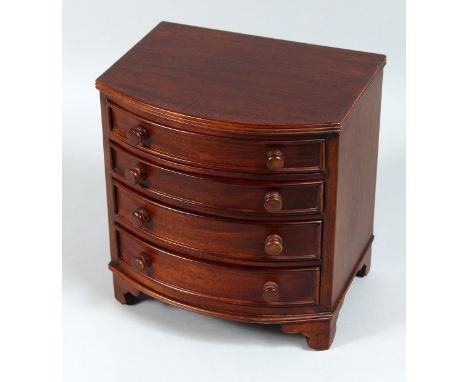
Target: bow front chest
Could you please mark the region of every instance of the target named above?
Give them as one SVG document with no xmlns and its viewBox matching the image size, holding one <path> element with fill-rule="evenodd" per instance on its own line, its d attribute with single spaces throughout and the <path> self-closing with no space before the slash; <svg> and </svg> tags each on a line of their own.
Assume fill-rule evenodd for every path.
<svg viewBox="0 0 468 382">
<path fill-rule="evenodd" d="M 162 22 L 96 80 L 101 100 L 111 253 L 110 269 L 113 273 L 115 296 L 120 303 L 134 303 L 141 294 L 199 313 L 248 322 L 281 325 L 284 332 L 304 334 L 310 347 L 320 350 L 329 348 L 334 337 L 338 313 L 353 276 L 365 276 L 370 270 L 382 79 L 385 57 L 381 55 L 265 38 Z"/>
</svg>

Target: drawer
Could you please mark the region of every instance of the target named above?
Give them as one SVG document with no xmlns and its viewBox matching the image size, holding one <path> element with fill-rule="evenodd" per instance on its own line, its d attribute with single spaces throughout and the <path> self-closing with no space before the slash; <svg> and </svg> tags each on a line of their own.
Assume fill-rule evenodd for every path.
<svg viewBox="0 0 468 382">
<path fill-rule="evenodd" d="M 144 276 L 159 284 L 198 296 L 231 303 L 253 305 L 318 304 L 319 298 L 319 290 L 320 272 L 318 267 L 284 269 L 280 268 L 271 269 L 227 266 L 218 263 L 201 261 L 179 255 L 148 244 L 127 233 L 119 230 L 119 256 L 127 272 L 134 272 Z"/>
<path fill-rule="evenodd" d="M 246 221 L 223 218 L 189 212 L 149 200 L 123 186 L 114 181 L 114 195 L 116 202 L 115 221 L 140 234 L 148 235 L 159 243 L 174 248 L 179 252 L 194 254 L 201 253 L 207 255 L 247 260 L 263 260 L 267 261 L 278 260 L 311 260 L 320 258 L 321 238 L 322 225 L 321 221 L 279 222 L 270 221 L 266 222 Z"/>
<path fill-rule="evenodd" d="M 132 145 L 150 154 L 156 155 L 169 160 L 198 167 L 246 173 L 272 173 L 315 172 L 324 170 L 324 161 L 325 139 L 286 141 L 263 141 L 247 139 L 231 139 L 195 133 L 181 130 L 148 121 L 113 105 L 110 109 L 111 119 L 111 139 Z"/>
<path fill-rule="evenodd" d="M 312 214 L 323 213 L 323 180 L 296 182 L 259 182 L 201 176 L 178 171 L 153 164 L 132 155 L 114 145 L 111 150 L 113 176 L 151 197 L 170 203 L 176 202 L 185 204 L 187 208 L 197 207 L 214 211 L 225 211 L 233 213 L 252 214 L 259 214 L 273 217 L 275 216 L 301 214 Z"/>
</svg>

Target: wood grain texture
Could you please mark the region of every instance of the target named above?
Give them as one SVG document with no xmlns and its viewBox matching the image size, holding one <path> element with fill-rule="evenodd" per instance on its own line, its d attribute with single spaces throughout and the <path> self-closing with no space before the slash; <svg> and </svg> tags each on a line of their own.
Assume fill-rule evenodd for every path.
<svg viewBox="0 0 468 382">
<path fill-rule="evenodd" d="M 182 210 L 147 199 L 135 193 L 121 184 L 114 182 L 114 193 L 116 202 L 115 221 L 129 229 L 155 242 L 187 254 L 209 254 L 221 260 L 225 258 L 235 258 L 258 261 L 267 260 L 283 261 L 320 259 L 322 221 L 282 222 L 258 222 L 218 218 L 208 215 L 204 215 Z M 269 255 L 265 250 L 265 239 L 272 234 L 280 235 L 283 242 L 283 251 L 277 255 Z M 140 218 L 134 219 L 134 213 L 141 209 L 146 211 L 138 215 L 148 215 L 147 223 Z"/>
<path fill-rule="evenodd" d="M 254 305 L 274 304 L 279 306 L 290 305 L 305 305 L 318 304 L 318 290 L 320 273 L 319 268 L 276 269 L 272 270 L 257 268 L 226 266 L 218 263 L 198 261 L 193 258 L 184 257 L 171 252 L 146 245 L 127 234 L 120 234 L 120 260 L 129 268 L 133 268 L 132 260 L 145 256 L 150 259 L 148 266 L 140 273 L 154 282 L 164 285 L 168 288 L 179 289 L 191 295 L 200 295 L 213 301 L 213 306 L 218 300 L 233 304 Z M 265 282 L 275 282 L 279 288 L 276 299 L 264 298 Z"/>
<path fill-rule="evenodd" d="M 226 121 L 240 125 L 259 125 L 267 129 L 273 125 L 286 129 L 292 126 L 303 125 L 308 127 L 338 124 L 342 122 L 371 79 L 384 65 L 385 57 L 381 55 L 219 31 L 171 23 L 162 22 L 103 74 L 97 80 L 97 87 L 104 91 L 113 90 L 153 107 L 155 112 L 168 111 L 167 115 L 186 116 L 211 122 Z"/>
<path fill-rule="evenodd" d="M 332 304 L 336 302 L 345 288 L 348 280 L 357 262 L 373 236 L 374 211 L 380 114 L 382 79 L 382 75 L 380 75 L 366 93 L 346 127 L 340 134 L 338 161 L 338 175 L 336 207 L 336 225 L 334 251 Z"/>
<path fill-rule="evenodd" d="M 174 288 L 156 281 L 145 276 L 140 273 L 133 272 L 128 265 L 123 262 L 117 263 L 111 262 L 108 267 L 118 279 L 124 280 L 125 283 L 135 288 L 140 292 L 156 299 L 190 311 L 216 317 L 234 320 L 244 322 L 268 324 L 281 324 L 291 322 L 302 322 L 314 319 L 321 311 L 320 306 L 314 305 L 295 305 L 261 304 L 255 305 L 232 304 L 232 302 L 221 300 L 214 300 L 209 296 L 193 294 L 179 288 Z M 130 299 L 129 304 L 137 303 L 141 298 Z"/>
<path fill-rule="evenodd" d="M 222 215 L 228 213 L 246 216 L 254 219 L 260 216 L 270 219 L 281 218 L 290 215 L 316 214 L 320 216 L 323 211 L 323 200 L 324 184 L 322 180 L 318 180 L 294 182 L 265 182 L 238 180 L 227 178 L 200 176 L 191 173 L 179 171 L 158 165 L 131 154 L 114 144 L 111 144 L 112 173 L 115 178 L 132 186 L 140 192 L 152 198 L 184 207 Z M 267 209 L 269 205 L 267 198 L 273 192 L 279 193 L 282 201 L 280 209 L 270 213 Z M 128 181 L 125 173 L 131 169 Z M 142 171 L 145 175 L 142 179 L 139 175 Z"/>
<path fill-rule="evenodd" d="M 369 273 L 372 253 L 374 203 L 382 80 L 385 57 L 380 55 L 211 30 L 164 22 L 160 24 L 98 79 L 95 84 L 101 92 L 101 104 L 111 256 L 109 267 L 113 273 L 115 298 L 123 304 L 137 303 L 143 294 L 194 312 L 246 322 L 280 324 L 286 333 L 303 333 L 310 348 L 328 350 L 334 338 L 338 314 L 354 277 L 364 277 Z"/>
<path fill-rule="evenodd" d="M 176 162 L 198 167 L 240 172 L 263 173 L 317 172 L 323 170 L 324 164 L 324 139 L 284 141 L 257 141 L 242 139 L 230 139 L 210 136 L 176 129 L 160 124 L 156 124 L 123 110 L 116 106 L 111 106 L 111 117 L 112 125 L 110 138 L 118 142 L 124 142 L 132 144 L 142 151 Z M 280 151 L 284 162 L 281 167 L 271 167 L 270 162 L 272 153 Z M 129 139 L 135 136 L 128 133 L 135 129 L 143 129 L 145 138 L 138 141 Z"/>
</svg>

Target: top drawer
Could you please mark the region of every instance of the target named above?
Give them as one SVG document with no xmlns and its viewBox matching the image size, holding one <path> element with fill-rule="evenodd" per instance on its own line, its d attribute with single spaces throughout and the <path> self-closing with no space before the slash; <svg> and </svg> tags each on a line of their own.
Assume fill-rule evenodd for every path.
<svg viewBox="0 0 468 382">
<path fill-rule="evenodd" d="M 149 153 L 174 161 L 198 167 L 248 173 L 280 173 L 313 172 L 324 171 L 324 154 L 325 140 L 321 139 L 294 141 L 266 141 L 218 137 L 179 130 L 151 122 L 126 111 L 112 104 L 110 109 L 111 119 L 111 138 L 129 144 Z"/>
</svg>

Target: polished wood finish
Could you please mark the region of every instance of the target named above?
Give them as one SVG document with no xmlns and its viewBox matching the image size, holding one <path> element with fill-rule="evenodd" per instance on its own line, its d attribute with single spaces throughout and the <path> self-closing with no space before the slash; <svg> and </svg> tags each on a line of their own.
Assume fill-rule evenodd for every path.
<svg viewBox="0 0 468 382">
<path fill-rule="evenodd" d="M 133 114 L 111 103 L 111 110 L 112 128 L 110 134 L 111 139 L 118 143 L 128 143 L 149 154 L 197 167 L 218 169 L 230 171 L 261 173 L 267 173 L 282 172 L 286 173 L 299 172 L 315 172 L 323 170 L 324 162 L 324 139 L 271 141 L 272 140 L 256 141 L 241 139 L 229 139 L 176 129 L 166 125 L 158 124 Z M 272 148 L 274 153 L 281 150 L 284 163 L 280 167 L 276 159 L 274 167 L 271 160 Z M 137 139 L 138 135 L 132 132 L 145 130 L 146 139 Z"/>
<path fill-rule="evenodd" d="M 323 212 L 324 181 L 320 179 L 316 180 L 285 182 L 280 183 L 238 180 L 230 178 L 210 177 L 179 171 L 158 165 L 128 152 L 116 145 L 111 145 L 112 173 L 115 178 L 131 186 L 135 186 L 138 191 L 149 197 L 187 209 L 193 209 L 219 215 L 250 215 L 249 218 L 271 218 L 270 205 L 280 207 L 275 209 L 275 216 L 298 219 L 296 215 L 309 215 L 313 214 L 320 218 Z M 270 199 L 271 195 L 276 195 L 276 200 Z"/>
<path fill-rule="evenodd" d="M 151 218 L 150 214 L 145 208 L 141 207 L 140 207 L 134 211 L 130 216 L 130 220 L 134 227 L 139 228 L 145 227 L 147 225 L 151 222 Z"/>
<path fill-rule="evenodd" d="M 284 160 L 284 155 L 282 151 L 278 149 L 267 152 L 267 157 L 266 164 L 269 169 L 274 171 L 278 171 L 284 168 L 285 158 Z"/>
<path fill-rule="evenodd" d="M 338 311 L 336 311 L 332 314 L 302 323 L 283 324 L 282 329 L 284 332 L 292 334 L 297 333 L 301 333 L 306 337 L 308 346 L 316 350 L 326 350 L 330 348 L 336 333 L 336 324 L 338 316 Z"/>
<path fill-rule="evenodd" d="M 151 263 L 151 259 L 147 256 L 143 254 L 141 255 L 133 256 L 131 259 L 131 265 L 135 271 L 135 272 L 140 273 L 144 272 L 145 271 L 150 267 Z"/>
<path fill-rule="evenodd" d="M 281 210 L 282 208 L 282 197 L 280 193 L 276 191 L 272 191 L 267 193 L 264 198 L 264 207 L 266 211 L 271 212 L 277 212 Z"/>
<path fill-rule="evenodd" d="M 131 305 L 137 301 L 141 294 L 141 292 L 130 283 L 124 280 L 115 273 L 113 274 L 114 294 L 116 299 L 122 304 L 127 304 Z"/>
<path fill-rule="evenodd" d="M 259 261 L 273 259 L 265 250 L 265 241 L 268 236 L 275 234 L 281 236 L 284 248 L 280 254 L 274 254 L 274 260 L 312 260 L 320 258 L 322 221 L 312 220 L 297 222 L 265 222 L 245 221 L 209 216 L 183 210 L 153 201 L 138 194 L 121 184 L 114 182 L 114 192 L 116 204 L 115 221 L 127 228 L 142 236 L 159 244 L 180 252 L 196 255 L 203 254 L 219 258 L 234 258 Z"/>
<path fill-rule="evenodd" d="M 374 208 L 377 165 L 377 157 L 380 115 L 380 98 L 382 83 L 382 73 L 368 89 L 365 97 L 356 108 L 353 114 L 353 118 L 347 121 L 340 136 L 340 140 L 338 157 L 339 179 L 336 192 L 337 192 L 333 288 L 331 297 L 333 305 L 338 300 L 343 289 L 347 283 L 356 263 L 364 250 L 373 234 Z"/>
<path fill-rule="evenodd" d="M 270 281 L 269 281 L 264 284 L 263 288 L 263 292 L 262 294 L 263 300 L 269 303 L 277 302 L 279 299 L 280 293 L 279 286 L 276 282 Z"/>
<path fill-rule="evenodd" d="M 247 322 L 281 325 L 285 333 L 303 333 L 310 348 L 327 350 L 333 341 L 339 312 L 353 278 L 366 276 L 370 270 L 373 234 L 373 218 L 382 78 L 385 57 L 380 55 L 224 32 L 164 22 L 160 24 L 97 80 L 96 85 L 101 92 L 101 102 L 111 257 L 109 267 L 113 273 L 115 298 L 123 304 L 134 304 L 144 294 L 190 311 Z"/>
<path fill-rule="evenodd" d="M 265 251 L 268 255 L 275 256 L 279 255 L 282 253 L 283 249 L 283 241 L 280 235 L 274 234 L 267 236 L 265 240 Z"/>
<path fill-rule="evenodd" d="M 226 266 L 217 263 L 200 261 L 194 258 L 188 258 L 166 250 L 147 245 L 140 241 L 135 240 L 130 234 L 121 234 L 119 242 L 121 266 L 135 268 L 135 262 L 139 273 L 143 272 L 146 277 L 169 288 L 176 288 L 184 290 L 193 295 L 200 295 L 211 300 L 211 304 L 214 308 L 217 301 L 229 302 L 233 304 L 254 305 L 274 304 L 278 306 L 308 304 L 318 304 L 318 293 L 320 272 L 318 268 L 277 268 L 273 272 L 267 269 Z M 150 261 L 143 260 L 142 254 L 150 259 Z M 268 287 L 276 284 L 275 288 Z"/>
<path fill-rule="evenodd" d="M 127 183 L 135 186 L 136 185 L 141 185 L 143 181 L 147 179 L 146 170 L 141 167 L 135 167 L 133 168 L 129 168 L 125 170 L 125 179 Z"/>
<path fill-rule="evenodd" d="M 172 119 L 197 119 L 201 122 L 209 121 L 216 125 L 236 124 L 240 130 L 255 125 L 269 135 L 273 129 L 287 130 L 293 126 L 302 126 L 305 131 L 314 126 L 335 126 L 343 121 L 374 75 L 381 70 L 385 62 L 385 56 L 375 54 L 238 34 L 163 22 L 147 35 L 97 80 L 98 87 L 107 93 L 121 94 L 140 102 L 145 109 Z"/>
<path fill-rule="evenodd" d="M 144 145 L 148 139 L 149 135 L 148 131 L 143 127 L 139 125 L 140 126 L 134 126 L 128 129 L 126 133 L 127 140 L 132 144 L 135 145 Z"/>
</svg>

